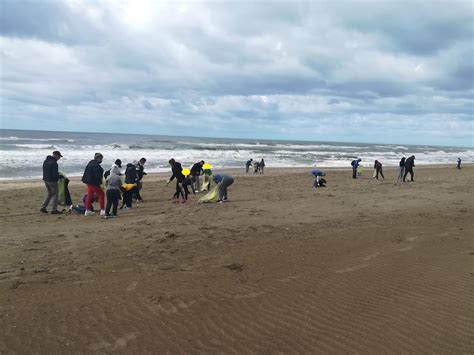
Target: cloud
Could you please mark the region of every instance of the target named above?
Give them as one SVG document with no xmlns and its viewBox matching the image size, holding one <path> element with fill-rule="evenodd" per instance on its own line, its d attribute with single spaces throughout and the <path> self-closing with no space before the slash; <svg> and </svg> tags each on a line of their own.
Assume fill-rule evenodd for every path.
<svg viewBox="0 0 474 355">
<path fill-rule="evenodd" d="M 2 127 L 57 129 L 77 129 L 79 122 L 102 129 L 93 122 L 109 122 L 105 127 L 128 125 L 131 132 L 176 134 L 332 140 L 371 141 L 387 137 L 391 142 L 472 145 L 473 84 L 474 78 L 472 4 L 468 1 L 456 1 L 447 6 L 441 3 L 414 1 L 409 4 L 392 2 L 319 2 L 303 1 L 270 3 L 266 1 L 238 3 L 136 0 L 98 1 L 5 1 L 0 4 L 1 42 L 0 46 Z M 412 126 L 412 135 L 404 134 Z"/>
</svg>

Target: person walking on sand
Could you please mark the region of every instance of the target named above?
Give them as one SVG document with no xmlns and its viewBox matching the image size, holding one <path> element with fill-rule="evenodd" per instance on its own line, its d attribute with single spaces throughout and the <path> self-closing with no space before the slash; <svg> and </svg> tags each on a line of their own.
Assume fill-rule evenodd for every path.
<svg viewBox="0 0 474 355">
<path fill-rule="evenodd" d="M 357 179 L 357 170 L 359 165 L 361 161 L 360 157 L 359 159 L 354 160 L 351 162 L 353 173 L 352 177 L 354 178 L 352 179 Z"/>
<path fill-rule="evenodd" d="M 253 160 L 251 157 L 251 159 L 247 161 L 245 165 L 246 167 L 246 173 L 249 173 L 250 166 L 252 165 Z"/>
<path fill-rule="evenodd" d="M 263 158 L 262 158 L 259 164 L 260 172 L 260 174 L 264 174 L 264 172 L 265 162 Z"/>
<path fill-rule="evenodd" d="M 110 174 L 106 180 L 106 194 L 107 200 L 104 219 L 108 218 L 117 217 L 118 204 L 120 197 L 120 193 L 122 184 L 119 173 L 115 170 L 111 170 Z M 110 213 L 112 207 L 112 215 Z"/>
<path fill-rule="evenodd" d="M 406 158 L 404 157 L 403 156 L 399 163 L 399 173 L 397 178 L 397 182 L 402 182 L 403 180 L 405 169 L 405 164 Z"/>
<path fill-rule="evenodd" d="M 134 196 L 138 204 L 139 203 L 144 201 L 140 194 L 140 192 L 143 188 L 143 184 L 142 180 L 145 175 L 147 175 L 148 174 L 144 171 L 146 160 L 147 159 L 143 157 L 135 164 L 136 170 L 137 181 L 136 182 L 137 186 L 134 193 Z"/>
<path fill-rule="evenodd" d="M 456 169 L 457 167 L 457 169 L 461 169 L 461 158 L 458 158 L 457 163 Z"/>
<path fill-rule="evenodd" d="M 186 201 L 185 197 L 185 193 L 182 185 L 185 177 L 184 176 L 182 172 L 182 167 L 181 163 L 175 161 L 175 159 L 170 159 L 169 162 L 170 165 L 172 170 L 172 175 L 167 182 L 168 186 L 170 182 L 176 178 L 176 191 L 174 195 L 173 194 L 173 198 L 176 198 L 176 203 L 179 203 L 179 198 L 181 195 L 182 199 L 182 203 L 185 203 Z"/>
<path fill-rule="evenodd" d="M 376 174 L 375 178 L 378 179 L 379 175 L 379 173 L 384 180 L 383 170 L 382 167 L 382 163 L 377 160 L 375 160 L 374 164 L 374 168 L 376 172 Z"/>
<path fill-rule="evenodd" d="M 415 156 L 413 155 L 405 160 L 405 171 L 403 179 L 403 183 L 404 181 L 405 183 L 408 173 L 410 173 L 411 181 L 414 181 L 414 174 L 413 167 L 415 167 L 414 160 L 415 160 Z"/>
<path fill-rule="evenodd" d="M 94 159 L 90 161 L 86 167 L 83 175 L 81 181 L 88 186 L 87 187 L 86 210 L 84 214 L 85 216 L 89 216 L 94 215 L 94 212 L 90 210 L 91 204 L 92 195 L 97 194 L 99 199 L 100 211 L 100 215 L 103 216 L 105 215 L 105 196 L 104 192 L 101 187 L 103 175 L 104 171 L 100 164 L 102 163 L 103 159 L 103 155 L 100 153 L 95 153 Z"/>
<path fill-rule="evenodd" d="M 57 210 L 58 202 L 58 196 L 59 192 L 58 187 L 59 174 L 57 161 L 62 157 L 61 153 L 58 151 L 54 151 L 51 155 L 47 156 L 43 164 L 43 179 L 47 192 L 47 194 L 45 198 L 42 206 L 40 210 L 43 213 L 47 213 L 47 207 L 52 199 L 52 209 L 51 214 L 58 214 L 62 213 Z"/>
<path fill-rule="evenodd" d="M 232 176 L 224 174 L 216 174 L 214 177 L 214 182 L 219 185 L 218 186 L 218 198 L 217 202 L 222 203 L 226 201 L 227 201 L 228 196 L 227 195 L 227 188 L 234 183 L 234 179 Z"/>
</svg>

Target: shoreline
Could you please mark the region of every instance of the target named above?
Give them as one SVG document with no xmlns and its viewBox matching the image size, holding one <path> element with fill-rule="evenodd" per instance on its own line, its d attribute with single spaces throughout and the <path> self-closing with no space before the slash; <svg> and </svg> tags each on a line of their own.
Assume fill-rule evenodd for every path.
<svg viewBox="0 0 474 355">
<path fill-rule="evenodd" d="M 317 166 L 313 167 L 265 167 L 265 173 L 264 175 L 296 173 L 300 173 L 309 172 L 314 169 L 320 169 L 327 172 L 336 171 L 351 171 L 351 167 L 330 167 Z M 9 188 L 27 188 L 39 185 L 43 186 L 43 180 L 39 178 L 28 178 L 17 180 L 13 178 L 11 179 L 0 180 L 0 192 Z M 235 168 L 213 169 L 213 173 L 218 172 L 232 174 L 236 176 L 244 176 L 261 175 L 252 173 L 254 172 L 245 173 L 245 167 L 243 168 Z M 158 181 L 170 176 L 170 172 L 150 172 L 145 176 L 144 181 Z M 428 164 L 426 165 L 419 165 L 415 167 L 415 174 L 417 169 L 429 169 L 444 168 L 448 169 L 451 168 L 455 169 L 455 164 Z M 382 171 L 398 171 L 398 167 L 392 166 L 384 166 Z M 77 175 L 68 177 L 71 182 L 80 182 L 81 176 Z M 371 168 L 363 167 L 363 174 L 367 174 L 374 170 Z M 474 167 L 474 163 L 463 163 L 463 168 Z"/>
</svg>

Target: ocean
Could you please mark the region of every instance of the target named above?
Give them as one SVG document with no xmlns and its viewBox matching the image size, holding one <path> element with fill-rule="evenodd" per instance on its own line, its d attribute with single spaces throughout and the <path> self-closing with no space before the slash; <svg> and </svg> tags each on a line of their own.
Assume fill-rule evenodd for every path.
<svg viewBox="0 0 474 355">
<path fill-rule="evenodd" d="M 147 158 L 146 172 L 160 172 L 169 171 L 168 159 L 173 158 L 182 163 L 184 167 L 189 167 L 194 163 L 201 160 L 211 163 L 214 169 L 227 168 L 244 168 L 245 162 L 250 158 L 257 160 L 264 158 L 267 167 L 344 167 L 349 168 L 352 160 L 358 157 L 362 158 L 363 167 L 371 167 L 376 158 L 386 166 L 397 166 L 401 157 L 415 155 L 417 165 L 436 164 L 451 164 L 455 166 L 458 156 L 465 162 L 473 163 L 474 157 L 474 148 L 449 147 L 420 145 L 347 143 L 245 139 L 206 138 L 127 134 L 63 132 L 17 130 L 0 130 L 0 180 L 15 180 L 42 177 L 42 164 L 46 156 L 59 149 L 64 157 L 59 161 L 60 169 L 69 176 L 80 176 L 89 160 L 93 158 L 95 152 L 101 152 L 104 156 L 103 168 L 107 170 L 118 157 L 123 163 L 132 162 L 143 157 Z"/>
</svg>

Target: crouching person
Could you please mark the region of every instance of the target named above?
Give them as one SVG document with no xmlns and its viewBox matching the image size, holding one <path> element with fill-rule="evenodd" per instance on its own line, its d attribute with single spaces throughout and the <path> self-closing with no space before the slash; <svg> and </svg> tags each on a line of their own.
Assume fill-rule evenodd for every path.
<svg viewBox="0 0 474 355">
<path fill-rule="evenodd" d="M 316 169 L 311 171 L 311 175 L 314 177 L 313 186 L 315 188 L 321 187 L 325 187 L 326 181 L 326 180 L 322 177 L 326 175 L 326 173 L 320 170 Z"/>
<path fill-rule="evenodd" d="M 213 177 L 215 183 L 218 184 L 218 193 L 219 197 L 217 202 L 222 203 L 222 202 L 227 201 L 227 188 L 234 183 L 234 179 L 232 176 L 224 174 L 218 174 Z"/>
</svg>

